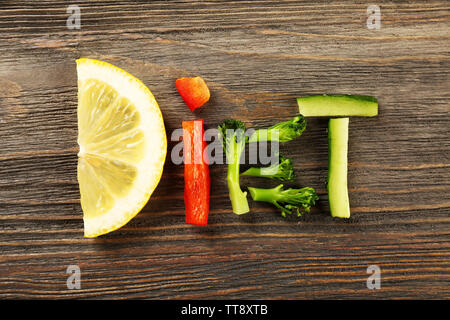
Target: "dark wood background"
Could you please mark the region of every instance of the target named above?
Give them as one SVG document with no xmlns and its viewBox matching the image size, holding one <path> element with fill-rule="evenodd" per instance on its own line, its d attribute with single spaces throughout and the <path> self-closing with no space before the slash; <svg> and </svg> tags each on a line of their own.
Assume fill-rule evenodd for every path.
<svg viewBox="0 0 450 320">
<path fill-rule="evenodd" d="M 450 9 L 448 1 L 235 1 L 231 2 L 57 1 L 0 1 L 0 298 L 189 298 L 193 299 L 414 298 L 450 298 L 450 197 L 449 122 L 450 78 Z M 139 77 L 152 90 L 162 110 L 169 135 L 186 119 L 203 118 L 207 128 L 215 128 L 223 119 L 233 117 L 245 121 L 249 127 L 264 127 L 292 117 L 297 111 L 295 96 L 344 93 L 374 95 L 380 101 L 378 118 L 353 118 L 350 123 L 349 182 L 352 217 L 349 221 L 331 219 L 328 211 L 325 181 L 327 174 L 327 119 L 310 119 L 303 137 L 282 147 L 282 153 L 293 158 L 298 177 L 295 185 L 316 187 L 321 199 L 316 209 L 300 219 L 284 219 L 269 205 L 250 202 L 251 212 L 243 216 L 233 215 L 228 198 L 223 164 L 211 167 L 212 191 L 209 226 L 202 228 L 184 224 L 183 167 L 166 161 L 163 178 L 147 207 L 122 229 L 96 239 L 83 239 L 83 226 L 76 175 L 77 149 L 77 85 L 75 58 L 86 57 L 108 61 Z M 212 98 L 205 107 L 192 114 L 179 96 L 174 85 L 176 77 L 202 75 L 210 87 Z M 373 3 L 381 7 L 381 30 L 368 30 L 366 8 Z M 68 5 L 77 4 L 81 10 L 81 30 L 69 30 L 66 25 Z M 367 290 L 367 266 L 374 264 L 381 268 L 381 290 Z M 68 290 L 66 268 L 75 264 L 81 268 L 81 290 Z M 268 186 L 276 184 L 256 179 L 243 179 L 242 185 Z"/>
</svg>

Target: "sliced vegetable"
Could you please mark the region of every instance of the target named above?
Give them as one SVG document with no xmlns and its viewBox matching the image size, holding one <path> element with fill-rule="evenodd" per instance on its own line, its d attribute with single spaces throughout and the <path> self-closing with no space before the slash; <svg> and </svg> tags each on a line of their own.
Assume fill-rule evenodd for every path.
<svg viewBox="0 0 450 320">
<path fill-rule="evenodd" d="M 184 172 L 185 185 L 184 196 L 186 211 L 186 223 L 203 226 L 207 224 L 209 211 L 210 183 L 209 168 L 206 150 L 207 144 L 203 138 L 204 134 L 203 124 L 203 120 L 196 120 L 194 121 L 182 121 L 183 132 L 184 154 L 185 163 Z"/>
<path fill-rule="evenodd" d="M 315 205 L 315 201 L 319 199 L 314 189 L 307 187 L 299 189 L 289 189 L 283 190 L 283 184 L 271 189 L 267 189 L 248 187 L 251 196 L 254 201 L 261 201 L 271 203 L 280 210 L 283 217 L 286 217 L 286 214 L 296 214 L 297 216 L 301 216 L 303 212 L 309 212 L 311 207 Z"/>
<path fill-rule="evenodd" d="M 277 124 L 266 129 L 259 129 L 254 132 L 250 137 L 248 142 L 270 141 L 287 142 L 293 139 L 298 137 L 302 134 L 306 127 L 306 121 L 302 115 L 299 115 L 288 121 L 282 122 Z"/>
<path fill-rule="evenodd" d="M 256 167 L 251 167 L 240 175 L 248 176 L 261 177 L 268 178 L 276 180 L 285 181 L 291 181 L 295 180 L 295 173 L 293 169 L 293 164 L 291 159 L 286 158 L 280 154 L 278 160 L 278 161 L 268 167 L 264 167 L 260 168 Z"/>
<path fill-rule="evenodd" d="M 365 116 L 370 117 L 378 115 L 378 102 L 376 98 L 370 96 L 354 95 L 316 95 L 318 96 L 301 97 L 296 99 L 299 107 L 299 113 L 306 117 L 338 117 L 361 116 Z"/>
<path fill-rule="evenodd" d="M 179 93 L 192 112 L 197 108 L 198 108 L 205 104 L 210 98 L 210 92 L 208 87 L 204 80 L 199 76 L 192 78 L 181 78 L 176 80 L 176 86 Z"/>
<path fill-rule="evenodd" d="M 245 148 L 247 137 L 245 133 L 246 128 L 244 123 L 238 120 L 234 120 L 226 120 L 218 126 L 219 132 L 219 138 L 221 139 L 222 145 L 226 155 L 227 165 L 227 183 L 233 212 L 236 214 L 243 214 L 249 212 L 249 207 L 247 197 L 247 193 L 242 191 L 239 180 L 240 174 L 240 161 L 241 155 Z"/>
<path fill-rule="evenodd" d="M 350 218 L 350 210 L 347 186 L 347 163 L 348 141 L 349 118 L 336 118 L 332 119 L 329 119 L 328 138 L 329 142 L 329 159 L 328 180 L 327 189 L 328 187 L 329 204 L 332 217 L 346 218 Z"/>
</svg>

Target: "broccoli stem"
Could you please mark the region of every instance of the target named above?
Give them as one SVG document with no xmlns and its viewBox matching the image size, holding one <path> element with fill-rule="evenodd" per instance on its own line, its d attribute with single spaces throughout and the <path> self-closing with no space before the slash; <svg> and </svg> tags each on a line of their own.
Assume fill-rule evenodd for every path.
<svg viewBox="0 0 450 320">
<path fill-rule="evenodd" d="M 227 168 L 227 181 L 232 208 L 233 212 L 238 215 L 246 213 L 250 211 L 249 208 L 247 196 L 247 192 L 243 192 L 240 186 L 240 159 L 245 147 L 245 141 L 241 141 L 242 136 L 238 141 L 233 138 L 231 143 L 227 143 L 227 159 L 228 163 Z"/>
<path fill-rule="evenodd" d="M 268 128 L 270 129 L 259 129 L 254 132 L 249 138 L 249 143 L 255 142 L 274 141 L 278 141 L 280 140 L 279 136 L 279 132 L 275 130 Z"/>
<path fill-rule="evenodd" d="M 261 172 L 261 168 L 252 167 L 248 169 L 244 172 L 240 174 L 244 176 L 249 176 L 260 177 L 262 175 Z"/>
<path fill-rule="evenodd" d="M 284 185 L 280 185 L 276 187 L 271 189 L 261 188 L 248 187 L 251 196 L 254 201 L 260 201 L 267 202 L 271 203 L 275 205 L 276 201 L 280 199 L 281 198 L 280 193 Z"/>
<path fill-rule="evenodd" d="M 246 176 L 261 177 L 266 177 L 270 178 L 275 175 L 279 172 L 279 166 L 277 165 L 272 165 L 274 166 L 264 167 L 251 167 L 241 174 L 242 175 Z"/>
<path fill-rule="evenodd" d="M 233 211 L 236 214 L 244 214 L 249 212 L 249 207 L 247 197 L 247 192 L 243 192 L 241 189 L 239 179 L 239 161 L 236 165 L 232 163 L 228 164 L 227 179 L 228 189 Z"/>
<path fill-rule="evenodd" d="M 225 151 L 227 162 L 227 183 L 233 211 L 236 214 L 243 214 L 249 212 L 249 209 L 247 197 L 247 192 L 243 192 L 240 186 L 239 178 L 240 176 L 240 161 L 241 155 L 245 148 L 247 139 L 248 139 L 245 135 L 245 125 L 241 121 L 230 119 L 223 121 L 219 128 L 219 136 L 222 142 L 223 147 Z"/>
</svg>

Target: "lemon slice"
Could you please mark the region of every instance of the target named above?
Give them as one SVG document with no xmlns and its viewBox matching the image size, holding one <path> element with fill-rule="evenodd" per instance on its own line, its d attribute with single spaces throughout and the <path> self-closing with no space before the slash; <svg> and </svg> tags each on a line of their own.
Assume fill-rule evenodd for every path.
<svg viewBox="0 0 450 320">
<path fill-rule="evenodd" d="M 89 238 L 98 236 L 115 230 L 123 226 L 137 214 L 148 201 L 160 180 L 167 151 L 167 141 L 162 114 L 154 97 L 148 88 L 139 80 L 123 70 L 105 62 L 89 59 L 78 59 L 77 63 L 78 85 L 78 142 L 79 146 L 77 174 L 80 190 L 84 224 L 84 236 Z"/>
</svg>

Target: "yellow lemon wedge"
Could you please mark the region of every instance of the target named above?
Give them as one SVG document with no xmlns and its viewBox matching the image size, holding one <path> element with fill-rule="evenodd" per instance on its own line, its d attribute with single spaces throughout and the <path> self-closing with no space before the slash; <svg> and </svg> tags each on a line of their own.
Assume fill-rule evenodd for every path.
<svg viewBox="0 0 450 320">
<path fill-rule="evenodd" d="M 78 87 L 78 140 L 79 148 L 77 174 L 80 190 L 84 224 L 84 236 L 90 238 L 111 232 L 123 226 L 141 211 L 157 186 L 161 177 L 167 151 L 167 139 L 162 114 L 152 93 L 141 81 L 125 71 L 106 62 L 90 59 L 77 59 Z"/>
</svg>

